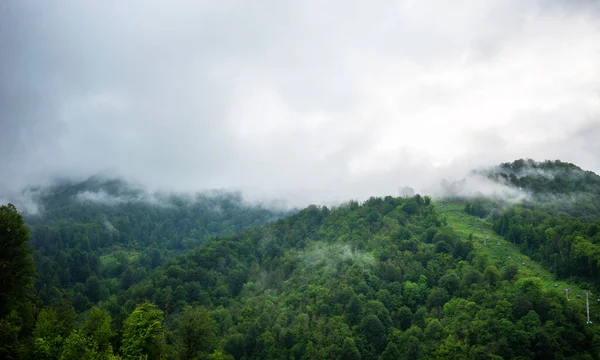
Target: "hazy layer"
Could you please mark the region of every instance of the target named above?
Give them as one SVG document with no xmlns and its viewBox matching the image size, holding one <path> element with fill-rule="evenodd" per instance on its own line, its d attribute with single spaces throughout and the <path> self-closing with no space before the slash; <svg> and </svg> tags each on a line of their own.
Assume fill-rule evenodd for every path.
<svg viewBox="0 0 600 360">
<path fill-rule="evenodd" d="M 394 193 L 405 184 L 422 193 L 444 178 L 460 180 L 470 169 L 524 157 L 568 160 L 588 169 L 600 172 L 600 21 L 597 2 L 548 0 L 384 1 L 261 1 L 190 2 L 186 1 L 16 1 L 0 4 L 0 194 L 44 181 L 56 176 L 82 178 L 100 172 L 124 177 L 153 189 L 187 191 L 215 188 L 241 190 L 252 199 L 284 198 L 295 204 L 324 203 Z"/>
</svg>

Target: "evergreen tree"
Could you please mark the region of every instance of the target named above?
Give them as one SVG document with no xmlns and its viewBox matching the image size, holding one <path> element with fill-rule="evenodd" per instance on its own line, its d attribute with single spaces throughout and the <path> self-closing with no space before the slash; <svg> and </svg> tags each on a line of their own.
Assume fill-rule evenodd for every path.
<svg viewBox="0 0 600 360">
<path fill-rule="evenodd" d="M 26 290 L 31 285 L 35 270 L 32 255 L 32 250 L 29 246 L 29 231 L 25 225 L 23 218 L 12 204 L 0 206 L 0 317 L 7 315 L 14 307 L 26 301 Z"/>
</svg>

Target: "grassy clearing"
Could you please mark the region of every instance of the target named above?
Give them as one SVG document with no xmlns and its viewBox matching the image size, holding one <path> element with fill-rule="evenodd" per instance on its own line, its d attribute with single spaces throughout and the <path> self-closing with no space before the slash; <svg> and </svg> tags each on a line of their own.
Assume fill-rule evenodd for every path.
<svg viewBox="0 0 600 360">
<path fill-rule="evenodd" d="M 467 240 L 472 233 L 472 241 L 477 253 L 485 256 L 500 269 L 510 264 L 516 264 L 519 268 L 520 277 L 528 276 L 537 277 L 541 280 L 545 290 L 554 291 L 566 296 L 565 289 L 569 289 L 569 298 L 585 314 L 585 297 L 584 290 L 572 283 L 556 279 L 554 275 L 543 266 L 521 253 L 517 246 L 507 241 L 493 231 L 491 222 L 470 215 L 464 212 L 464 204 L 456 202 L 444 202 L 443 205 L 437 204 L 438 211 L 445 216 L 448 224 L 461 236 Z M 600 324 L 600 317 L 596 316 L 596 313 L 600 314 L 600 305 L 597 301 L 598 295 L 590 295 L 590 314 L 592 322 Z M 487 245 L 484 245 L 484 236 L 488 236 Z M 579 300 L 575 295 L 580 295 Z"/>
<path fill-rule="evenodd" d="M 100 256 L 100 262 L 103 267 L 109 266 L 108 267 L 116 265 L 119 263 L 119 257 L 126 257 L 127 263 L 131 263 L 137 260 L 141 255 L 141 253 L 136 251 L 122 250 L 117 250 L 105 255 Z"/>
</svg>

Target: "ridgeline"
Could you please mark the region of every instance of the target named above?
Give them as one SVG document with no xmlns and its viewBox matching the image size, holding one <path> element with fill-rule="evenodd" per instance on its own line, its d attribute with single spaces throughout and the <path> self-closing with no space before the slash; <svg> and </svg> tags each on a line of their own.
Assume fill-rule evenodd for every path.
<svg viewBox="0 0 600 360">
<path fill-rule="evenodd" d="M 598 358 L 600 350 L 598 285 L 600 177 L 567 163 L 520 160 L 478 172 L 490 180 L 525 192 L 524 200 L 509 202 L 493 197 L 435 199 L 425 196 L 372 198 L 360 203 L 354 201 L 332 208 L 314 205 L 294 213 L 248 205 L 238 195 L 225 193 L 188 198 L 150 199 L 141 192 L 130 191 L 121 183 L 61 186 L 43 193 L 39 215 L 24 217 L 30 229 L 37 275 L 21 287 L 28 289 L 28 301 L 4 301 L 0 323 L 0 354 L 5 358 L 40 359 L 386 359 L 523 359 Z M 12 207 L 3 207 L 1 221 L 19 216 Z M 3 246 L 13 236 L 0 226 Z M 591 291 L 588 323 L 585 291 Z M 6 293 L 8 300 L 24 295 Z"/>
</svg>

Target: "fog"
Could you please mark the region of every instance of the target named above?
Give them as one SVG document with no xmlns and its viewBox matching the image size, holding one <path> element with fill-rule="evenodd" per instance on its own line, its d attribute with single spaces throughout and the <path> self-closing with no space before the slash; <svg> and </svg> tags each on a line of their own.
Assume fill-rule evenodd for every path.
<svg viewBox="0 0 600 360">
<path fill-rule="evenodd" d="M 600 5 L 595 1 L 538 0 L 390 1 L 219 1 L 51 1 L 18 0 L 0 4 L 0 196 L 33 184 L 46 183 L 55 177 L 81 179 L 100 173 L 121 177 L 154 191 L 192 192 L 210 189 L 240 190 L 249 199 L 268 201 L 283 199 L 290 204 L 327 203 L 397 193 L 406 185 L 420 192 L 431 191 L 442 179 L 461 180 L 474 168 L 522 158 L 560 159 L 600 173 Z"/>
</svg>

